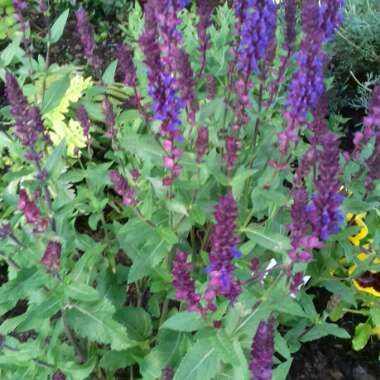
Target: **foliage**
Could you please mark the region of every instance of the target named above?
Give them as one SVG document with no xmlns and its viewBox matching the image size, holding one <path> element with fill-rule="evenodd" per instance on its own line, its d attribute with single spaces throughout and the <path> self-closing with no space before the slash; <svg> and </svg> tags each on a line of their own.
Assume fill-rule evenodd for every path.
<svg viewBox="0 0 380 380">
<path fill-rule="evenodd" d="M 281 4 L 277 21 L 273 1 L 256 10 L 263 17 L 249 18 L 251 10 L 223 5 L 211 10 L 202 1 L 185 9 L 164 7 L 165 1 L 151 0 L 143 11 L 136 3 L 125 29 L 128 46 L 100 56 L 88 14 L 82 8 L 76 11 L 78 30 L 88 64 L 80 69 L 72 63 L 60 66 L 50 62 L 50 48 L 58 43 L 73 12 L 64 9 L 52 18 L 46 35 L 37 34 L 32 24 L 22 24 L 25 10 L 19 11 L 20 29 L 1 53 L 1 77 L 5 80 L 7 103 L 1 109 L 0 149 L 5 157 L 0 180 L 0 256 L 8 264 L 7 281 L 0 286 L 0 375 L 2 379 L 115 379 L 119 370 L 125 378 L 190 380 L 203 379 L 286 379 L 294 355 L 303 343 L 331 335 L 347 340 L 351 335 L 336 322 L 349 312 L 367 316 L 354 333 L 353 348 L 362 349 L 371 335 L 379 335 L 379 298 L 373 282 L 365 290 L 365 274 L 377 278 L 380 235 L 378 152 L 380 88 L 374 90 L 362 134 L 356 135 L 356 147 L 352 155 L 339 151 L 337 115 L 326 115 L 326 85 L 323 74 L 325 44 L 337 23 L 337 9 L 324 14 L 316 3 L 305 1 L 304 23 L 295 39 L 284 38 L 283 28 L 289 20 Z M 316 308 L 311 288 L 325 287 L 332 297 L 324 311 Z M 47 44 L 42 55 L 28 48 L 35 39 Z M 40 17 L 54 16 L 45 10 Z"/>
</svg>

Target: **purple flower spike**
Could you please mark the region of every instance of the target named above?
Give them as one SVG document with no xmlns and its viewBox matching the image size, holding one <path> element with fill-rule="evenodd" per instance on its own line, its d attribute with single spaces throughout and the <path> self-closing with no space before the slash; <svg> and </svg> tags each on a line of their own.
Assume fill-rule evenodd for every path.
<svg viewBox="0 0 380 380">
<path fill-rule="evenodd" d="M 38 140 L 42 137 L 46 139 L 44 132 L 44 128 L 40 112 L 37 107 L 30 107 L 18 84 L 17 80 L 8 71 L 5 76 L 6 90 L 7 99 L 10 105 L 10 110 L 12 115 L 15 120 L 15 133 L 23 146 L 27 149 L 26 158 L 35 161 L 39 161 L 42 157 L 35 151 L 36 147 L 35 146 Z"/>
<path fill-rule="evenodd" d="M 131 87 L 135 87 L 137 83 L 136 70 L 133 60 L 132 54 L 130 50 L 123 44 L 119 44 L 116 51 L 116 55 L 118 60 L 117 72 L 118 76 L 125 85 Z"/>
<path fill-rule="evenodd" d="M 84 136 L 88 139 L 89 139 L 89 131 L 91 126 L 89 118 L 89 116 L 86 109 L 83 105 L 79 105 L 76 111 L 76 114 L 80 124 L 83 131 Z"/>
<path fill-rule="evenodd" d="M 210 47 L 210 38 L 207 29 L 211 26 L 212 22 L 211 18 L 212 12 L 213 14 L 214 6 L 213 1 L 207 0 L 197 0 L 197 13 L 199 20 L 197 26 L 197 30 L 199 43 L 201 74 L 203 70 L 206 65 L 206 55 L 207 51 Z"/>
<path fill-rule="evenodd" d="M 136 198 L 134 190 L 130 187 L 126 179 L 119 173 L 115 170 L 111 170 L 109 174 L 116 193 L 121 197 L 122 197 L 123 203 L 126 206 L 131 206 L 135 204 L 136 204 Z"/>
<path fill-rule="evenodd" d="M 207 127 L 201 127 L 198 129 L 198 133 L 196 142 L 197 162 L 199 163 L 201 162 L 203 157 L 207 151 L 208 147 L 209 134 L 208 129 Z"/>
<path fill-rule="evenodd" d="M 0 239 L 4 239 L 11 235 L 12 231 L 10 224 L 6 223 L 2 223 L 1 225 L 0 223 Z"/>
<path fill-rule="evenodd" d="M 100 61 L 96 54 L 95 55 L 96 43 L 94 37 L 94 33 L 92 25 L 90 23 L 87 13 L 83 7 L 81 7 L 75 12 L 77 24 L 78 31 L 82 45 L 83 46 L 85 55 L 89 62 L 95 69 L 99 67 Z"/>
<path fill-rule="evenodd" d="M 116 133 L 115 124 L 116 123 L 112 105 L 108 98 L 106 97 L 105 96 L 102 102 L 102 111 L 105 118 L 104 122 L 107 127 L 106 136 L 110 138 L 116 137 Z"/>
<path fill-rule="evenodd" d="M 258 71 L 258 65 L 260 60 L 265 57 L 267 51 L 273 39 L 276 26 L 276 4 L 271 0 L 238 0 L 236 4 L 236 13 L 238 17 L 238 21 L 240 30 L 240 42 L 237 53 L 237 63 L 238 69 L 242 72 L 245 78 L 254 71 Z"/>
<path fill-rule="evenodd" d="M 172 368 L 168 367 L 167 367 L 162 370 L 162 374 L 163 380 L 172 380 L 174 375 L 173 370 Z"/>
<path fill-rule="evenodd" d="M 344 199 L 339 193 L 340 185 L 338 176 L 340 172 L 339 161 L 339 146 L 337 137 L 331 133 L 327 133 L 321 138 L 322 150 L 319 155 L 319 177 L 315 182 L 315 186 L 317 191 L 314 195 L 311 203 L 307 208 L 308 218 L 312 226 L 314 235 L 323 241 L 328 240 L 329 236 L 338 232 L 343 218 L 340 207 Z"/>
<path fill-rule="evenodd" d="M 272 319 L 266 321 L 261 321 L 258 327 L 252 343 L 251 359 L 250 366 L 250 370 L 252 375 L 251 380 L 272 380 L 272 375 L 273 359 L 274 349 L 273 328 L 274 328 Z"/>
<path fill-rule="evenodd" d="M 296 38 L 296 17 L 297 5 L 296 0 L 285 0 L 285 37 L 286 49 L 291 50 L 293 46 L 294 42 Z"/>
<path fill-rule="evenodd" d="M 48 272 L 58 272 L 60 268 L 60 264 L 61 250 L 62 247 L 60 243 L 55 241 L 49 241 L 47 247 L 43 256 L 41 260 L 41 262 L 44 266 Z"/>
<path fill-rule="evenodd" d="M 174 258 L 172 274 L 173 276 L 173 285 L 176 290 L 176 297 L 178 300 L 187 302 L 187 307 L 189 311 L 203 311 L 199 302 L 201 297 L 195 292 L 195 282 L 192 276 L 192 264 L 187 262 L 188 254 L 182 251 L 177 251 L 175 258 Z"/>
<path fill-rule="evenodd" d="M 227 167 L 227 171 L 229 172 L 234 168 L 236 160 L 237 160 L 238 156 L 238 152 L 240 148 L 240 142 L 236 137 L 232 136 L 227 136 L 226 139 L 226 151 L 224 159 L 225 159 Z"/>
<path fill-rule="evenodd" d="M 237 246 L 240 241 L 236 233 L 237 206 L 231 192 L 225 196 L 220 198 L 214 214 L 216 223 L 213 227 L 211 238 L 211 250 L 209 254 L 210 267 L 209 268 L 209 286 L 206 294 L 209 298 L 207 301 L 211 304 L 216 295 L 220 294 L 233 301 L 240 295 L 240 283 L 233 277 L 234 266 L 233 261 L 236 256 Z"/>
<path fill-rule="evenodd" d="M 59 370 L 58 371 L 57 370 L 53 376 L 52 380 L 66 380 L 66 376 Z"/>
<path fill-rule="evenodd" d="M 23 212 L 26 222 L 34 226 L 33 232 L 38 233 L 46 231 L 48 225 L 48 221 L 46 218 L 42 218 L 40 211 L 36 204 L 34 200 L 29 199 L 27 192 L 23 189 L 21 189 L 19 195 L 18 209 Z"/>
</svg>

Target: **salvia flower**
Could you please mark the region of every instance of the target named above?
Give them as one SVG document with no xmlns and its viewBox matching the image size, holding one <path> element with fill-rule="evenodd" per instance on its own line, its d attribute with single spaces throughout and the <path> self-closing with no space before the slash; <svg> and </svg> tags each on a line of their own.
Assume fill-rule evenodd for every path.
<svg viewBox="0 0 380 380">
<path fill-rule="evenodd" d="M 321 138 L 322 150 L 319 155 L 318 159 L 319 165 L 319 176 L 315 182 L 316 192 L 313 196 L 311 203 L 307 208 L 308 218 L 312 226 L 314 235 L 322 241 L 328 240 L 329 236 L 338 232 L 340 224 L 343 222 L 343 215 L 340 207 L 344 199 L 339 190 L 341 186 L 339 180 L 340 169 L 339 162 L 339 145 L 336 136 L 331 133 L 327 133 Z"/>
<path fill-rule="evenodd" d="M 214 6 L 213 2 L 209 0 L 197 0 L 197 13 L 199 20 L 198 19 L 197 30 L 199 43 L 201 75 L 206 63 L 206 55 L 207 51 L 210 47 L 210 38 L 207 30 L 211 25 L 212 21 L 211 16 L 213 12 Z"/>
<path fill-rule="evenodd" d="M 214 215 L 216 222 L 213 227 L 210 240 L 211 246 L 209 256 L 209 265 L 208 269 L 209 275 L 209 284 L 208 289 L 205 295 L 206 300 L 212 305 L 212 299 L 217 295 L 222 295 L 231 300 L 235 300 L 240 293 L 240 285 L 234 276 L 234 267 L 233 260 L 239 256 L 239 252 L 237 248 L 239 241 L 236 231 L 237 207 L 236 203 L 231 192 L 225 196 L 221 197 L 216 207 Z"/>
<path fill-rule="evenodd" d="M 216 96 L 217 89 L 217 85 L 215 76 L 211 75 L 208 75 L 207 78 L 206 88 L 207 90 L 207 98 L 211 100 L 215 98 Z"/>
<path fill-rule="evenodd" d="M 325 36 L 325 40 L 329 39 L 333 34 L 335 30 L 341 23 L 343 19 L 342 10 L 345 0 L 324 0 L 321 5 L 322 15 L 322 28 L 324 32 Z"/>
<path fill-rule="evenodd" d="M 130 206 L 135 204 L 136 202 L 136 197 L 135 192 L 129 185 L 127 181 L 118 171 L 114 170 L 112 170 L 109 175 L 115 191 L 121 198 L 122 196 L 122 201 L 125 206 Z"/>
<path fill-rule="evenodd" d="M 167 367 L 162 370 L 162 374 L 163 380 L 172 380 L 174 375 L 173 370 L 172 368 L 168 367 Z"/>
<path fill-rule="evenodd" d="M 23 146 L 27 148 L 27 159 L 31 159 L 37 161 L 41 158 L 37 152 L 36 154 L 36 145 L 40 137 L 44 137 L 44 129 L 39 109 L 36 107 L 30 107 L 15 77 L 11 75 L 8 71 L 5 76 L 6 92 L 7 98 L 10 105 L 10 110 L 12 115 L 15 120 L 15 133 Z"/>
<path fill-rule="evenodd" d="M 119 77 L 123 83 L 127 86 L 131 87 L 135 87 L 137 83 L 136 70 L 133 60 L 132 53 L 125 45 L 121 43 L 118 46 L 116 50 L 116 56 L 118 60 L 117 72 Z"/>
<path fill-rule="evenodd" d="M 4 239 L 11 235 L 12 231 L 11 227 L 9 223 L 1 223 L 0 226 L 0 239 Z"/>
<path fill-rule="evenodd" d="M 193 97 L 189 79 L 185 71 L 189 72 L 190 65 L 185 69 L 178 64 L 176 57 L 183 54 L 179 52 L 182 39 L 181 33 L 177 30 L 177 26 L 180 22 L 178 12 L 183 6 L 176 1 L 160 0 L 149 0 L 145 8 L 145 27 L 144 32 L 139 41 L 145 56 L 144 62 L 148 69 L 148 94 L 153 98 L 153 114 L 155 119 L 161 122 L 160 130 L 162 137 L 171 142 L 171 150 L 166 149 L 168 157 L 176 163 L 169 170 L 170 174 L 163 179 L 164 186 L 170 186 L 181 171 L 181 167 L 178 163 L 180 149 L 175 147 L 175 142 L 183 140 L 182 134 L 180 130 L 180 115 L 185 104 L 181 97 L 177 93 L 179 85 L 177 76 L 178 70 L 182 69 L 182 83 L 186 82 L 185 101 L 191 101 Z"/>
<path fill-rule="evenodd" d="M 52 380 L 66 380 L 66 376 L 59 370 L 57 370 L 53 376 Z"/>
<path fill-rule="evenodd" d="M 173 262 L 173 268 L 172 272 L 173 278 L 173 285 L 176 290 L 176 298 L 181 301 L 185 301 L 187 303 L 187 307 L 189 311 L 200 311 L 201 309 L 200 301 L 201 297 L 195 290 L 195 282 L 192 276 L 192 264 L 187 262 L 188 258 L 188 254 L 182 251 L 177 251 L 176 255 Z"/>
<path fill-rule="evenodd" d="M 242 71 L 246 75 L 258 70 L 259 61 L 266 56 L 266 52 L 272 41 L 274 36 L 276 25 L 276 5 L 273 0 L 238 0 L 236 4 L 236 14 L 241 16 L 242 23 L 240 27 L 240 43 L 238 48 L 237 65 L 238 69 Z"/>
<path fill-rule="evenodd" d="M 175 54 L 176 58 L 177 70 L 178 74 L 177 78 L 176 85 L 181 95 L 182 101 L 188 109 L 188 118 L 191 123 L 195 123 L 195 117 L 198 107 L 196 96 L 195 81 L 188 54 L 182 49 L 176 49 Z"/>
<path fill-rule="evenodd" d="M 380 179 L 380 133 L 377 133 L 376 141 L 374 150 L 372 154 L 366 162 L 366 165 L 368 169 L 368 172 L 366 180 L 366 186 L 367 190 L 371 192 L 372 191 L 374 190 L 374 182 L 379 179 Z"/>
<path fill-rule="evenodd" d="M 380 131 L 380 86 L 377 86 L 373 89 L 371 97 L 368 104 L 368 113 L 363 122 L 364 127 L 363 131 L 355 133 L 354 140 L 355 148 L 357 152 L 373 137 L 375 136 L 378 131 Z"/>
<path fill-rule="evenodd" d="M 293 46 L 294 42 L 296 38 L 296 17 L 297 5 L 296 0 L 285 0 L 285 37 L 286 49 L 291 50 Z"/>
<path fill-rule="evenodd" d="M 108 98 L 109 97 L 104 97 L 103 101 L 102 102 L 102 111 L 105 118 L 104 122 L 107 128 L 106 134 L 105 135 L 110 138 L 115 137 L 117 130 L 116 132 L 115 125 L 116 123 L 115 118 L 115 114 L 114 114 L 112 105 Z"/>
<path fill-rule="evenodd" d="M 82 45 L 83 46 L 85 55 L 89 62 L 94 68 L 98 68 L 100 63 L 99 59 L 95 52 L 96 47 L 96 43 L 94 37 L 94 31 L 92 26 L 89 20 L 87 13 L 83 7 L 81 7 L 75 12 L 76 18 L 78 31 Z"/>
<path fill-rule="evenodd" d="M 240 148 L 240 142 L 238 138 L 234 136 L 227 136 L 226 139 L 225 143 L 226 151 L 224 158 L 226 162 L 227 170 L 229 172 L 234 168 L 236 160 L 237 160 L 238 156 L 238 152 Z"/>
<path fill-rule="evenodd" d="M 40 0 L 39 4 L 39 8 L 41 13 L 46 13 L 48 10 L 48 5 L 46 0 Z"/>
<path fill-rule="evenodd" d="M 30 199 L 25 189 L 21 189 L 19 195 L 18 209 L 23 212 L 26 222 L 34 226 L 33 232 L 37 233 L 42 232 L 46 230 L 48 226 L 48 219 L 42 217 L 41 214 L 40 209 L 38 208 L 34 199 Z"/>
<path fill-rule="evenodd" d="M 251 354 L 250 370 L 252 375 L 251 380 L 271 380 L 272 378 L 273 357 L 274 351 L 273 324 L 273 319 L 269 319 L 268 321 L 261 321 L 258 327 L 255 335 L 253 340 Z"/>
<path fill-rule="evenodd" d="M 62 247 L 60 243 L 55 241 L 49 241 L 47 247 L 41 260 L 41 264 L 43 265 L 48 272 L 58 272 L 60 268 L 60 264 L 61 252 Z"/>
<path fill-rule="evenodd" d="M 79 121 L 81 127 L 83 131 L 83 135 L 88 139 L 89 139 L 89 133 L 91 125 L 90 122 L 89 116 L 86 109 L 83 105 L 79 105 L 76 110 L 76 115 Z"/>
<path fill-rule="evenodd" d="M 203 157 L 207 151 L 208 147 L 209 134 L 208 129 L 207 127 L 199 127 L 196 141 L 196 145 L 197 161 L 199 164 L 201 162 Z"/>
</svg>

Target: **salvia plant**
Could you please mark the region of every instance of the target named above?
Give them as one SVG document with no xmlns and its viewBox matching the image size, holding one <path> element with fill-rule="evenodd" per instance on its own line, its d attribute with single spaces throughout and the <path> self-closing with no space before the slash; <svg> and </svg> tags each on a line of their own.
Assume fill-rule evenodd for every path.
<svg viewBox="0 0 380 380">
<path fill-rule="evenodd" d="M 89 12 L 79 5 L 74 15 L 67 10 L 55 18 L 46 2 L 12 1 L 19 30 L 1 54 L 1 73 L 5 88 L 5 103 L 1 109 L 0 256 L 7 265 L 6 278 L 0 288 L 0 379 L 145 379 L 204 380 L 208 379 L 255 380 L 286 379 L 295 352 L 306 342 L 328 335 L 350 339 L 350 333 L 335 323 L 349 312 L 367 316 L 355 331 L 354 349 L 361 349 L 372 335 L 380 335 L 379 219 L 380 169 L 380 87 L 370 88 L 368 113 L 350 151 L 341 150 L 339 126 L 329 111 L 329 91 L 334 79 L 324 77 L 329 60 L 327 49 L 341 23 L 342 0 L 288 0 L 237 0 L 232 8 L 205 0 L 147 0 L 143 11 L 137 4 L 129 16 L 123 41 L 105 53 L 98 45 Z M 76 41 L 82 45 L 82 60 L 65 65 L 53 63 L 68 19 L 75 24 Z M 316 309 L 312 289 L 324 287 L 331 297 L 325 307 Z M 35 30 L 35 15 L 45 24 Z"/>
</svg>

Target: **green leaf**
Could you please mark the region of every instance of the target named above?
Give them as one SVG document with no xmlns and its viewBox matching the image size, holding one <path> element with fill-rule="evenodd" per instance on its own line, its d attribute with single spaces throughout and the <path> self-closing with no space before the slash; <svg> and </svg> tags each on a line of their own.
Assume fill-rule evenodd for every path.
<svg viewBox="0 0 380 380">
<path fill-rule="evenodd" d="M 233 366 L 239 366 L 240 360 L 238 355 L 235 351 L 235 345 L 231 341 L 234 340 L 238 343 L 237 339 L 233 339 L 228 336 L 224 330 L 218 330 L 216 335 L 210 338 L 212 343 L 217 350 L 218 355 L 219 355 L 224 363 L 229 364 Z"/>
<path fill-rule="evenodd" d="M 159 343 L 143 360 L 140 365 L 140 370 L 143 380 L 155 380 L 161 377 L 162 369 L 173 363 L 175 361 L 176 357 L 181 355 L 181 345 L 183 334 L 178 332 L 162 329 L 159 333 L 158 339 Z"/>
<path fill-rule="evenodd" d="M 76 284 L 71 284 L 65 287 L 65 294 L 66 296 L 78 301 L 89 302 L 96 302 L 100 300 L 100 296 L 97 290 L 90 286 L 86 284 L 78 282 L 74 283 Z"/>
<path fill-rule="evenodd" d="M 286 340 L 280 333 L 276 333 L 274 341 L 275 341 L 275 351 L 279 353 L 281 355 L 286 359 L 290 359 L 291 358 L 291 354 Z"/>
<path fill-rule="evenodd" d="M 102 79 L 103 82 L 108 85 L 114 83 L 115 74 L 118 62 L 118 60 L 114 60 L 109 64 L 103 74 Z"/>
<path fill-rule="evenodd" d="M 272 378 L 272 380 L 286 380 L 288 377 L 289 370 L 290 370 L 293 359 L 291 359 L 287 361 L 283 363 L 282 363 L 276 367 L 273 371 Z"/>
<path fill-rule="evenodd" d="M 94 356 L 84 364 L 77 364 L 76 362 L 64 360 L 58 364 L 59 368 L 65 373 L 70 374 L 73 379 L 76 380 L 83 380 L 88 379 L 91 374 L 95 368 L 97 361 L 96 356 Z"/>
<path fill-rule="evenodd" d="M 56 108 L 60 103 L 70 85 L 70 80 L 69 75 L 65 75 L 64 77 L 54 82 L 48 87 L 42 102 L 41 110 L 42 114 L 46 114 Z"/>
<path fill-rule="evenodd" d="M 218 357 L 216 349 L 209 339 L 203 339 L 197 341 L 193 346 L 192 345 L 181 362 L 176 372 L 173 380 L 210 380 L 214 378 L 218 372 Z"/>
<path fill-rule="evenodd" d="M 328 290 L 332 293 L 338 296 L 348 303 L 348 304 L 356 306 L 357 304 L 355 297 L 355 292 L 353 289 L 346 286 L 339 280 L 329 279 L 331 280 L 326 280 L 322 282 L 322 285 Z"/>
<path fill-rule="evenodd" d="M 60 142 L 60 144 L 56 146 L 52 153 L 49 156 L 45 165 L 45 169 L 49 175 L 50 176 L 54 176 L 53 174 L 55 170 L 58 166 L 59 161 L 61 160 L 65 153 L 66 149 L 66 143 L 64 139 Z"/>
<path fill-rule="evenodd" d="M 352 345 L 354 350 L 356 351 L 360 351 L 361 350 L 367 345 L 368 341 L 372 334 L 372 328 L 370 324 L 368 323 L 359 323 L 356 327 L 354 337 L 352 341 Z"/>
<path fill-rule="evenodd" d="M 131 132 L 129 132 L 127 136 L 123 140 L 123 147 L 132 154 L 137 155 L 140 159 L 154 162 L 161 166 L 163 156 L 163 150 L 157 142 L 152 136 L 146 135 L 141 135 Z"/>
<path fill-rule="evenodd" d="M 253 224 L 242 230 L 243 233 L 244 231 L 250 240 L 267 249 L 274 252 L 283 253 L 287 252 L 291 247 L 289 238 L 281 234 L 273 232 L 267 231 L 264 227 L 257 225 L 253 225 Z"/>
<path fill-rule="evenodd" d="M 125 327 L 111 317 L 115 313 L 115 308 L 105 297 L 103 300 L 95 304 L 90 304 L 82 305 L 77 304 L 71 305 L 71 309 L 68 309 L 65 313 L 68 322 L 78 335 L 99 343 L 110 344 L 112 349 L 116 351 L 123 350 L 133 346 L 136 342 L 132 341 L 128 336 Z"/>
<path fill-rule="evenodd" d="M 134 340 L 139 341 L 146 340 L 152 333 L 153 326 L 152 325 L 152 321 L 150 316 L 143 308 L 135 307 L 127 307 L 120 310 L 116 313 L 115 318 L 122 323 L 127 326 L 128 335 Z"/>
<path fill-rule="evenodd" d="M 167 207 L 169 211 L 183 215 L 188 216 L 188 212 L 185 205 L 182 203 L 178 201 L 174 200 L 171 200 L 166 202 Z"/>
<path fill-rule="evenodd" d="M 181 312 L 175 314 L 167 320 L 164 323 L 161 328 L 174 330 L 177 331 L 181 331 L 190 332 L 199 330 L 206 327 L 206 325 L 204 321 L 198 313 L 194 312 L 189 312 L 185 311 Z"/>
<path fill-rule="evenodd" d="M 244 189 L 244 185 L 247 179 L 251 177 L 254 173 L 254 171 L 250 169 L 245 169 L 241 171 L 240 171 L 236 174 L 232 180 L 232 191 L 233 195 L 236 200 L 240 199 Z"/>
<path fill-rule="evenodd" d="M 65 26 L 69 15 L 69 9 L 66 9 L 56 20 L 53 25 L 51 29 L 50 38 L 50 43 L 53 44 L 59 41 L 64 31 Z"/>
<path fill-rule="evenodd" d="M 332 335 L 336 336 L 340 338 L 346 339 L 350 338 L 350 336 L 346 330 L 342 328 L 341 328 L 335 324 L 324 322 L 315 326 L 303 336 L 300 340 L 303 342 L 307 342 L 315 340 L 325 336 Z"/>
</svg>

